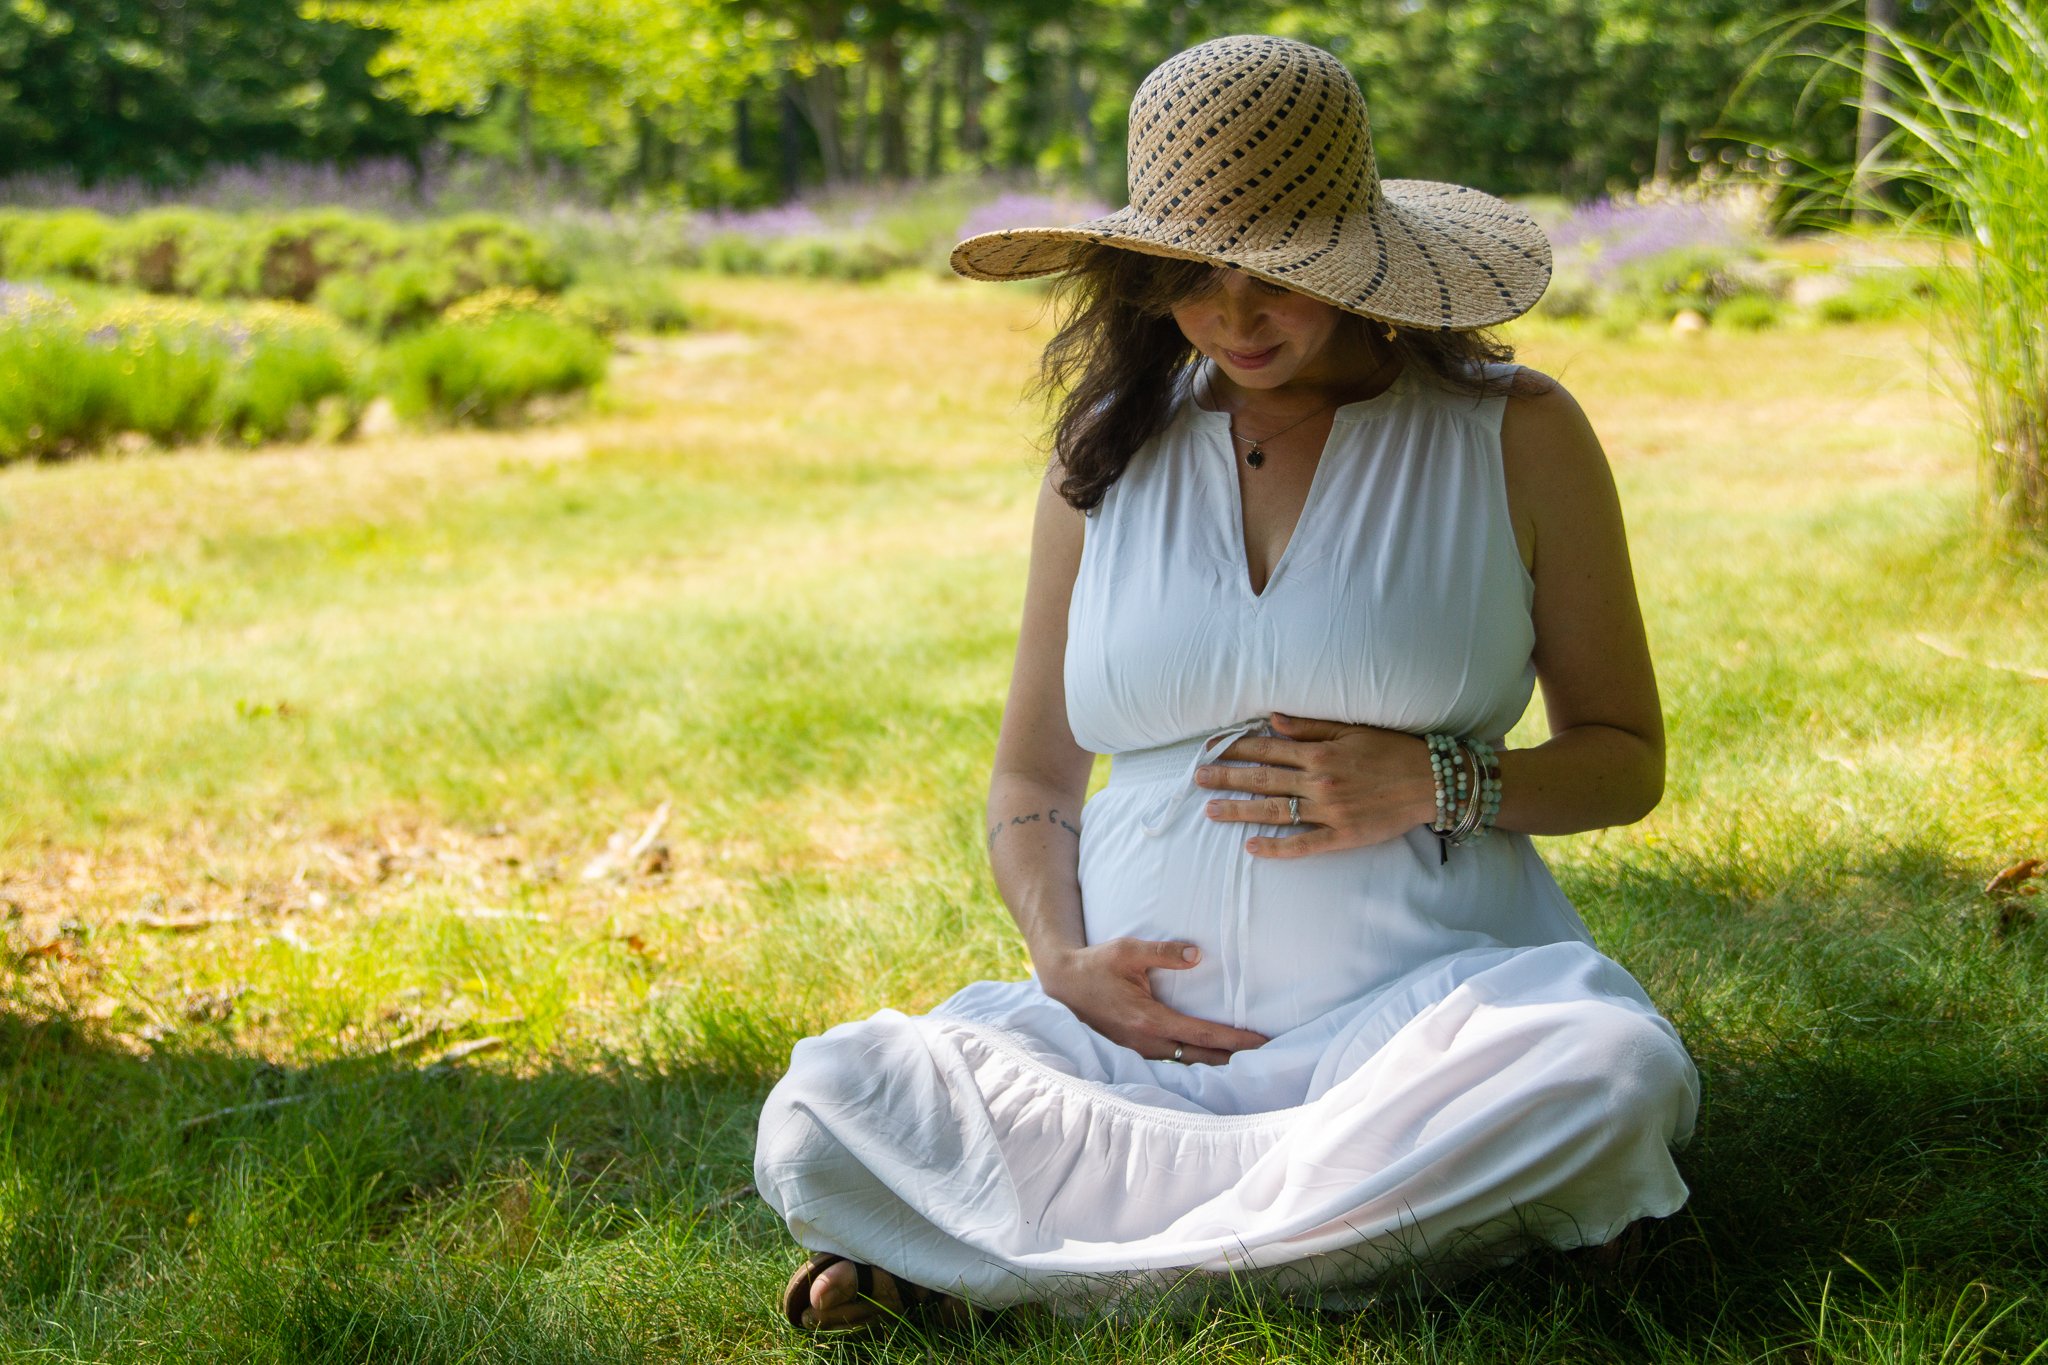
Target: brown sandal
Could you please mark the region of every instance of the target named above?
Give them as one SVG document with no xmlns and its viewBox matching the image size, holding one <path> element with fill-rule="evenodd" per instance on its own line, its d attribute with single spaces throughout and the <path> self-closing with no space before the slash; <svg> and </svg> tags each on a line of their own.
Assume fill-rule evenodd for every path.
<svg viewBox="0 0 2048 1365">
<path fill-rule="evenodd" d="M 811 1307 L 811 1289 L 818 1276 L 833 1265 L 846 1261 L 854 1265 L 859 1299 L 875 1301 L 876 1267 L 834 1253 L 818 1252 L 809 1257 L 791 1277 L 782 1295 L 782 1310 L 792 1326 L 801 1330 L 822 1331 L 856 1331 L 877 1325 L 878 1319 L 869 1319 L 833 1328 L 805 1327 L 802 1317 Z M 884 1306 L 884 1317 L 911 1318 L 936 1305 L 951 1305 L 967 1316 L 981 1321 L 988 1311 L 970 1309 L 957 1299 L 890 1274 L 900 1304 L 893 1308 Z"/>
</svg>

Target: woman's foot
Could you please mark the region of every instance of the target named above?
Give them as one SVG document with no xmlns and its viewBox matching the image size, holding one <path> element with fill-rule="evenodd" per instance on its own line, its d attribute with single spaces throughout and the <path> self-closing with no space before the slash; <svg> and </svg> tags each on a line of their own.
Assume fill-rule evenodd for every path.
<svg viewBox="0 0 2048 1365">
<path fill-rule="evenodd" d="M 813 1257 L 795 1273 L 785 1291 L 783 1308 L 793 1324 L 809 1330 L 844 1331 L 863 1328 L 914 1309 L 944 1321 L 967 1321 L 976 1313 L 959 1300 L 899 1279 L 881 1268 L 822 1253 Z"/>
</svg>

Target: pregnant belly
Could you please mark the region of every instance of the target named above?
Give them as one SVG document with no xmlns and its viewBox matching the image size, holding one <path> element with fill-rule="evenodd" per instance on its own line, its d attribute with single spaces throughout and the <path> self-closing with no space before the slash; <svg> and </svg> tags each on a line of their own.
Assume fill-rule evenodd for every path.
<svg viewBox="0 0 2048 1365">
<path fill-rule="evenodd" d="M 1202 793 L 1192 793 L 1158 818 L 1175 785 L 1137 783 L 1105 789 L 1084 810 L 1079 872 L 1086 932 L 1091 944 L 1119 937 L 1194 943 L 1203 953 L 1199 965 L 1183 970 L 1156 970 L 1150 975 L 1155 995 L 1177 1011 L 1277 1036 L 1449 953 L 1501 943 L 1484 925 L 1482 882 L 1492 882 L 1496 903 L 1511 867 L 1494 857 L 1469 857 L 1487 844 L 1459 849 L 1451 867 L 1438 866 L 1436 841 L 1421 830 L 1382 845 L 1289 859 L 1255 858 L 1243 848 L 1246 837 L 1286 831 L 1208 818 Z"/>
</svg>

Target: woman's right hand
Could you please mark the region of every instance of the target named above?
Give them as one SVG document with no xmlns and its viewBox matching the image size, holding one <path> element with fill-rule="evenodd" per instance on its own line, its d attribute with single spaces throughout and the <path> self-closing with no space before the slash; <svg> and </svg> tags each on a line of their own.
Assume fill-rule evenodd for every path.
<svg viewBox="0 0 2048 1365">
<path fill-rule="evenodd" d="M 1119 938 L 1063 951 L 1036 965 L 1039 981 L 1046 994 L 1066 1005 L 1084 1023 L 1108 1039 L 1154 1060 L 1170 1060 L 1179 1046 L 1180 1060 L 1190 1063 L 1225 1064 L 1232 1052 L 1259 1047 L 1269 1040 L 1263 1035 L 1186 1015 L 1167 1006 L 1154 997 L 1148 975 L 1149 970 L 1185 970 L 1200 963 L 1200 950 L 1192 944 Z"/>
</svg>

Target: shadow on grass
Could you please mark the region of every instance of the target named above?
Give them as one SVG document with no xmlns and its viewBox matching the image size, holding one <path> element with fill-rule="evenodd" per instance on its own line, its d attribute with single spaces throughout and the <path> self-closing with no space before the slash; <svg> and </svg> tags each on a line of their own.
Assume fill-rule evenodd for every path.
<svg viewBox="0 0 2048 1365">
<path fill-rule="evenodd" d="M 796 1253 L 747 1186 L 754 1116 L 774 1062 L 767 1040 L 738 1038 L 708 1061 L 680 1045 L 649 1058 L 425 1067 L 388 1057 L 289 1069 L 229 1050 L 179 1044 L 143 1058 L 113 1045 L 90 1022 L 0 1010 L 0 1352 L 34 1350 L 51 1358 L 373 1361 L 706 1359 L 805 1353 L 770 1308 Z M 909 1332 L 847 1351 L 857 1358 L 908 1359 L 932 1350 L 989 1359 L 1549 1359 L 1737 1359 L 1796 1347 L 1809 1359 L 1942 1356 L 2007 1308 L 1980 1344 L 2017 1357 L 2048 1336 L 2048 1058 L 2040 1047 L 2041 943 L 1979 924 L 1977 875 L 1922 847 L 1881 854 L 1820 849 L 1785 867 L 1649 858 L 1569 873 L 1571 894 L 1627 942 L 1626 961 L 1672 1009 L 1702 1072 L 1706 1094 L 1698 1137 L 1680 1157 L 1693 1201 L 1652 1233 L 1642 1262 L 1620 1275 L 1588 1278 L 1583 1258 L 1547 1253 L 1424 1301 L 1394 1297 L 1365 1314 L 1337 1320 L 1276 1303 L 1111 1324 L 1022 1319 L 950 1345 Z"/>
<path fill-rule="evenodd" d="M 183 1044 L 138 1057 L 81 1020 L 0 1012 L 0 1358 L 31 1346 L 60 1358 L 327 1360 L 636 1359 L 676 1326 L 660 1299 L 736 1239 L 766 1243 L 773 1221 L 745 1188 L 761 1082 L 701 1068 L 605 1062 L 514 1071 L 476 1063 L 423 1066 L 393 1056 L 291 1068 L 230 1051 Z"/>
</svg>

